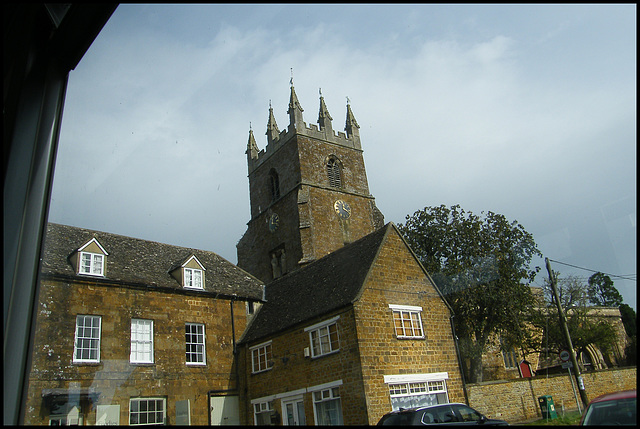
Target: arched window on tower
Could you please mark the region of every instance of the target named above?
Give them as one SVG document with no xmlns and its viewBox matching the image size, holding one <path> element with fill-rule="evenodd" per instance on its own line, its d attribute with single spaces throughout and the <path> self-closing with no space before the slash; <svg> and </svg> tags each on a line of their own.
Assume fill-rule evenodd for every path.
<svg viewBox="0 0 640 429">
<path fill-rule="evenodd" d="M 272 169 L 269 174 L 270 178 L 270 186 L 272 201 L 274 201 L 280 198 L 280 193 L 279 180 L 278 175 L 276 171 Z"/>
<path fill-rule="evenodd" d="M 331 157 L 327 163 L 327 172 L 330 186 L 336 188 L 342 188 L 343 186 L 342 182 L 341 167 L 339 162 L 336 157 Z"/>
</svg>

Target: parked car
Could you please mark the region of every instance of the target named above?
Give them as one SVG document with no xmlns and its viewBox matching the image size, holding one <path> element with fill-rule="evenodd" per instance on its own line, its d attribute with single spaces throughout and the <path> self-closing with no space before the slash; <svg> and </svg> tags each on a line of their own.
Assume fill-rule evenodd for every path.
<svg viewBox="0 0 640 429">
<path fill-rule="evenodd" d="M 588 405 L 581 418 L 580 425 L 630 425 L 635 426 L 637 421 L 636 400 L 636 389 L 602 395 L 592 400 Z"/>
<path fill-rule="evenodd" d="M 461 425 L 469 425 L 482 424 L 491 426 L 496 425 L 504 426 L 508 425 L 507 421 L 495 419 L 490 419 L 472 408 L 466 405 L 458 403 L 449 403 L 430 406 L 426 406 L 406 409 L 402 409 L 385 414 L 380 420 L 377 425 Z"/>
</svg>

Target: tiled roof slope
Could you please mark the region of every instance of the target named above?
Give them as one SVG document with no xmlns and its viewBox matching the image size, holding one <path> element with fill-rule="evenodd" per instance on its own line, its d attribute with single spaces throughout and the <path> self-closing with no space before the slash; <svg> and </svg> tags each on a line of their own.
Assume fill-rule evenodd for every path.
<svg viewBox="0 0 640 429">
<path fill-rule="evenodd" d="M 266 301 L 255 315 L 241 341 L 245 343 L 267 336 L 347 305 L 356 301 L 388 231 L 395 228 L 391 222 L 383 227 L 364 237 L 298 270 L 277 279 L 267 285 L 265 295 Z"/>
<path fill-rule="evenodd" d="M 87 278 L 75 274 L 69 258 L 78 248 L 94 238 L 108 251 L 106 275 L 105 281 L 110 282 L 181 290 L 182 286 L 168 273 L 194 254 L 205 268 L 205 291 L 254 300 L 263 300 L 263 285 L 260 281 L 245 271 L 213 252 L 190 248 L 181 247 L 119 235 L 57 224 L 48 223 L 42 258 L 41 272 L 45 275 L 72 276 Z M 91 280 L 101 281 L 93 278 Z"/>
</svg>

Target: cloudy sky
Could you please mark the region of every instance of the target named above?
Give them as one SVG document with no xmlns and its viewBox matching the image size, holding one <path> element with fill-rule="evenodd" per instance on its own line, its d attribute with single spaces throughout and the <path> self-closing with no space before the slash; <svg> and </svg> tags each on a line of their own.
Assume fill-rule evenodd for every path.
<svg viewBox="0 0 640 429">
<path fill-rule="evenodd" d="M 588 278 L 595 270 L 610 274 L 629 305 L 636 307 L 636 5 L 559 5 L 504 6 L 464 5 L 120 5 L 70 77 L 59 145 L 49 221 L 216 252 L 235 264 L 236 246 L 250 218 L 245 149 L 251 125 L 260 148 L 265 148 L 269 102 L 281 130 L 288 125 L 287 108 L 291 75 L 308 124 L 317 122 L 320 87 L 337 131 L 344 128 L 347 96 L 360 127 L 370 190 L 387 221 L 403 223 L 407 215 L 428 206 L 457 205 L 476 214 L 492 210 L 520 223 L 533 235 L 542 253 L 561 274 Z M 547 274 L 542 260 L 535 261 L 542 269 L 535 284 L 542 284 Z"/>
</svg>

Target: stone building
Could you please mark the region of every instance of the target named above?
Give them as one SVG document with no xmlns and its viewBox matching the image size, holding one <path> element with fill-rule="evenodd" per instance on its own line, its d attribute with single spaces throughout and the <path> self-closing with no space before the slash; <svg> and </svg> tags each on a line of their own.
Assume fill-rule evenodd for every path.
<svg viewBox="0 0 640 429">
<path fill-rule="evenodd" d="M 267 128 L 267 151 L 259 151 L 251 130 L 247 150 L 252 215 L 246 232 L 238 244 L 238 267 L 213 253 L 49 223 L 42 256 L 39 300 L 24 423 L 29 424 L 261 424 L 266 423 L 371 424 L 392 409 L 411 404 L 464 401 L 464 390 L 448 305 L 393 224 L 385 224 L 368 187 L 357 122 L 348 104 L 345 133 L 332 131 L 332 119 L 321 95 L 318 126 L 303 123 L 302 110 L 292 85 L 289 109 L 290 127 L 280 132 L 271 108 Z"/>
<path fill-rule="evenodd" d="M 245 408 L 240 421 L 250 424 L 375 424 L 383 414 L 399 407 L 444 402 L 466 402 L 452 325 L 450 308 L 395 226 L 385 223 L 369 190 L 357 122 L 348 103 L 344 133 L 334 131 L 331 117 L 321 94 L 317 125 L 303 123 L 303 111 L 292 84 L 288 109 L 289 125 L 280 132 L 271 107 L 267 127 L 267 147 L 260 151 L 251 130 L 247 146 L 251 215 L 247 230 L 237 246 L 239 266 L 266 282 L 265 301 L 257 311 L 242 339 L 239 366 L 245 375 L 241 398 Z"/>
<path fill-rule="evenodd" d="M 251 322 L 240 343 L 239 366 L 245 375 L 246 385 L 242 390 L 241 401 L 245 406 L 245 424 L 332 424 L 357 425 L 376 424 L 383 414 L 397 408 L 447 402 L 465 402 L 464 390 L 451 321 L 451 310 L 395 226 L 390 224 L 296 271 L 281 277 L 267 285 L 264 303 Z"/>
<path fill-rule="evenodd" d="M 238 421 L 239 374 L 235 360 L 236 343 L 246 328 L 247 303 L 262 300 L 264 291 L 260 281 L 214 253 L 56 224 L 48 224 L 41 267 L 39 296 L 24 420 L 25 424 L 212 424 Z"/>
<path fill-rule="evenodd" d="M 566 373 L 566 369 L 562 367 L 563 363 L 559 356 L 558 351 L 524 353 L 516 348 L 505 350 L 500 346 L 500 340 L 498 339 L 491 344 L 483 355 L 483 381 L 506 380 L 549 374 Z M 581 372 L 590 372 L 624 366 L 626 361 L 625 350 L 629 340 L 624 327 L 619 309 L 614 307 L 587 307 L 584 317 L 602 320 L 614 327 L 615 337 L 608 350 L 602 351 L 596 344 L 590 344 L 583 350 L 575 350 L 578 364 Z M 533 328 L 543 346 L 545 331 Z M 552 310 L 553 317 L 557 317 L 557 312 Z M 571 317 L 571 311 L 566 316 Z"/>
<path fill-rule="evenodd" d="M 288 110 L 289 124 L 285 130 L 279 131 L 271 106 L 269 112 L 266 150 L 259 150 L 251 130 L 246 151 L 248 164 L 251 216 L 246 232 L 237 245 L 238 265 L 266 282 L 318 259 L 348 243 L 352 242 L 383 226 L 384 220 L 369 190 L 357 122 L 348 104 L 345 128 L 346 133 L 333 131 L 331 116 L 321 95 L 318 123 L 306 126 L 302 118 L 302 108 L 292 85 Z"/>
</svg>

